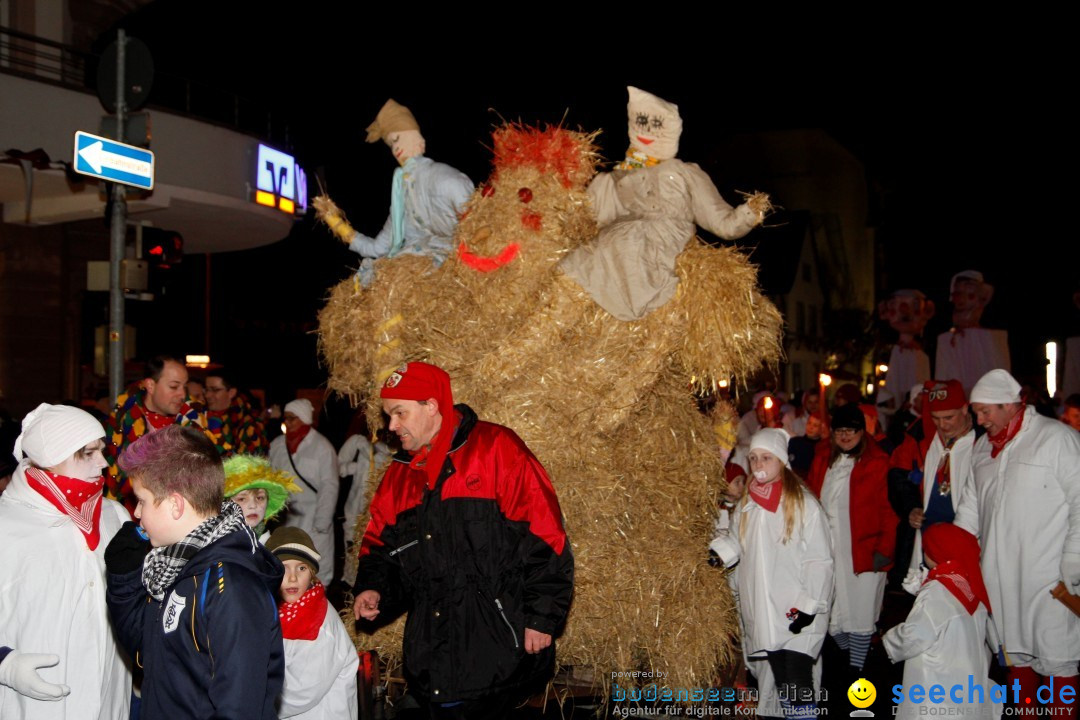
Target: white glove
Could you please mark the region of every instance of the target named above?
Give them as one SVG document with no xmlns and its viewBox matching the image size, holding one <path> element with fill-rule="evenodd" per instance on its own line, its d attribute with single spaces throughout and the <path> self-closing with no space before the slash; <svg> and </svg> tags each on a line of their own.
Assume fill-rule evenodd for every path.
<svg viewBox="0 0 1080 720">
<path fill-rule="evenodd" d="M 0 684 L 7 685 L 19 693 L 36 700 L 46 700 L 53 701 L 62 699 L 70 693 L 70 689 L 67 685 L 48 683 L 37 674 L 37 668 L 56 666 L 60 658 L 53 654 L 22 653 L 13 649 L 0 664 Z"/>
<path fill-rule="evenodd" d="M 917 595 L 928 573 L 927 569 L 921 565 L 918 567 L 909 569 L 909 571 L 902 583 L 902 588 L 909 593 L 913 595 Z"/>
<path fill-rule="evenodd" d="M 1080 584 L 1080 554 L 1067 552 L 1063 554 L 1060 566 L 1061 575 L 1067 590 L 1071 593 L 1076 594 L 1077 589 Z"/>
</svg>

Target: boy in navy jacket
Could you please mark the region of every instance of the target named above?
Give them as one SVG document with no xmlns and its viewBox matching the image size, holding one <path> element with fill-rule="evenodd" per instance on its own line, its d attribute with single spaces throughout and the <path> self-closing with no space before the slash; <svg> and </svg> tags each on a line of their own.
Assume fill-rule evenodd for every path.
<svg viewBox="0 0 1080 720">
<path fill-rule="evenodd" d="M 246 524 L 240 507 L 223 499 L 224 474 L 219 456 L 211 442 L 198 431 L 174 425 L 140 438 L 126 450 L 119 463 L 130 478 L 138 504 L 134 514 L 142 527 L 127 522 L 105 551 L 108 578 L 107 602 L 117 635 L 135 663 L 143 669 L 142 708 L 143 717 L 227 718 L 276 719 L 275 701 L 281 690 L 284 670 L 282 638 L 274 593 L 282 582 L 282 563 L 261 545 Z"/>
</svg>

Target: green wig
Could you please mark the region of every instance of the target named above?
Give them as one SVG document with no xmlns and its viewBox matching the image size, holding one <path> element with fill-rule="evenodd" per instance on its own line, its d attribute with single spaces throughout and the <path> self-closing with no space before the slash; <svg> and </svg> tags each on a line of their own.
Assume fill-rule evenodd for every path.
<svg viewBox="0 0 1080 720">
<path fill-rule="evenodd" d="M 264 521 L 271 519 L 282 510 L 291 494 L 302 490 L 295 483 L 290 473 L 273 468 L 266 457 L 244 454 L 236 454 L 224 461 L 225 481 L 224 494 L 227 499 L 245 490 L 254 489 L 264 489 L 267 493 L 267 505 Z"/>
</svg>

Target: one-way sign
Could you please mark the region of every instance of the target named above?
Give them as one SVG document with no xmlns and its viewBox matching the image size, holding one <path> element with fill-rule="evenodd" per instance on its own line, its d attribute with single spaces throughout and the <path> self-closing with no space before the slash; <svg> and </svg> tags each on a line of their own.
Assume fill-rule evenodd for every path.
<svg viewBox="0 0 1080 720">
<path fill-rule="evenodd" d="M 76 131 L 74 139 L 74 170 L 78 173 L 148 190 L 154 189 L 154 154 L 150 151 L 80 131 Z"/>
</svg>

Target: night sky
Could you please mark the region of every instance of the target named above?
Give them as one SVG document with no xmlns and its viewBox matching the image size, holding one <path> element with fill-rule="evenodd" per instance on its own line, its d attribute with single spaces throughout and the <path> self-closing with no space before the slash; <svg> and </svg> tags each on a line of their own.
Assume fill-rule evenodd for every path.
<svg viewBox="0 0 1080 720">
<path fill-rule="evenodd" d="M 428 155 L 481 181 L 489 174 L 489 131 L 504 118 L 605 130 L 600 141 L 605 158 L 620 158 L 625 150 L 625 85 L 633 84 L 677 103 L 685 122 L 679 157 L 691 161 L 709 156 L 709 146 L 739 132 L 822 127 L 864 162 L 870 190 L 870 222 L 876 229 L 883 264 L 879 298 L 892 289 L 916 286 L 939 304 L 927 335 L 948 329 L 947 280 L 960 269 L 980 269 L 997 289 L 982 324 L 1009 329 L 1015 370 L 1022 375 L 1040 373 L 1037 344 L 1080 330 L 1070 296 L 1078 286 L 1076 253 L 1066 188 L 1076 151 L 1053 74 L 1064 51 L 1051 41 L 1026 52 L 941 26 L 932 35 L 907 33 L 900 23 L 888 27 L 900 40 L 848 31 L 848 37 L 828 37 L 792 22 L 793 29 L 764 26 L 781 19 L 673 13 L 671 22 L 651 16 L 643 28 L 628 15 L 559 4 L 491 4 L 440 16 L 422 13 L 419 5 L 323 3 L 229 3 L 230 18 L 221 17 L 221 2 L 159 0 L 121 21 L 129 33 L 151 46 L 159 78 L 151 104 L 177 92 L 180 77 L 195 80 L 206 98 L 215 87 L 241 95 L 244 109 L 270 108 L 274 144 L 295 154 L 308 171 L 313 190 L 317 173 L 356 228 L 372 235 L 385 221 L 393 161 L 383 144 L 366 145 L 363 130 L 389 96 L 413 109 L 428 142 Z M 328 287 L 351 273 L 357 259 L 308 218 L 283 242 L 260 250 L 215 255 L 211 343 L 235 364 L 274 352 L 279 361 L 251 369 L 251 382 L 280 388 L 321 382 L 314 352 L 314 317 Z M 708 167 L 722 194 L 733 201 L 736 179 Z M 185 282 L 198 285 L 202 261 L 186 263 Z"/>
</svg>

